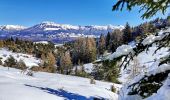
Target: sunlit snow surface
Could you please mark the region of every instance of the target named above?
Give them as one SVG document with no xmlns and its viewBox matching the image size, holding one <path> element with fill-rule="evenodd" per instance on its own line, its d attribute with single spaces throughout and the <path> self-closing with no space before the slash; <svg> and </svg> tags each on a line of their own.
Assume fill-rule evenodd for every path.
<svg viewBox="0 0 170 100">
<path fill-rule="evenodd" d="M 137 59 L 139 64 L 138 63 L 138 68 L 137 68 L 140 72 L 140 74 L 139 74 L 133 78 L 131 78 L 129 77 L 132 71 L 133 65 L 133 61 L 130 62 L 129 66 L 125 69 L 122 67 L 120 74 L 121 77 L 118 79 L 123 83 L 123 87 L 120 90 L 119 100 L 141 100 L 142 98 L 138 95 L 127 95 L 129 91 L 130 91 L 128 87 L 129 85 L 137 82 L 146 75 L 148 76 L 157 74 L 158 73 L 167 71 L 165 70 L 170 70 L 170 64 L 164 64 L 160 66 L 159 65 L 161 59 L 160 58 L 169 56 L 170 54 L 170 52 L 167 50 L 170 48 L 163 48 L 157 51 L 155 55 L 155 50 L 159 47 L 155 44 L 153 44 L 149 49 L 148 51 L 144 51 L 139 54 L 136 58 Z M 149 97 L 144 99 L 147 100 L 170 100 L 170 73 L 168 77 L 165 81 L 161 82 L 163 83 L 163 86 L 159 89 L 158 89 L 157 93 L 155 93 Z M 143 45 L 149 44 L 157 40 L 161 40 L 161 39 L 169 34 L 170 33 L 163 34 L 163 32 L 170 32 L 170 28 L 164 31 L 160 31 L 158 34 L 158 36 L 151 35 L 147 37 L 147 38 L 142 41 Z M 132 52 L 131 50 L 130 52 Z M 121 54 L 123 54 L 122 52 Z"/>
<path fill-rule="evenodd" d="M 14 57 L 17 61 L 22 60 L 24 61 L 27 67 L 38 66 L 39 62 L 40 64 L 40 59 L 37 58 L 32 56 L 32 55 L 25 54 L 21 53 L 15 53 L 4 48 L 0 48 L 0 58 L 2 58 L 1 61 L 4 62 L 9 56 L 10 58 L 10 55 Z"/>
<path fill-rule="evenodd" d="M 113 84 L 111 83 L 96 81 L 96 84 L 90 84 L 90 79 L 77 77 L 73 76 L 57 74 L 54 74 L 42 72 L 36 72 L 33 77 L 28 76 L 24 74 L 23 73 L 22 75 L 20 70 L 10 68 L 9 70 L 5 67 L 0 66 L 0 100 L 66 100 L 93 100 L 93 98 L 102 98 L 106 100 L 116 100 L 118 99 L 118 95 L 110 91 L 110 86 Z M 118 87 L 120 86 L 115 84 L 114 86 Z"/>
</svg>

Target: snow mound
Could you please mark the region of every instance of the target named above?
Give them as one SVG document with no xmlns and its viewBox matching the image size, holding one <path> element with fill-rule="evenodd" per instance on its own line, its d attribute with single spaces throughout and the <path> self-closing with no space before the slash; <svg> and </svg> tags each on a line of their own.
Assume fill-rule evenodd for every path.
<svg viewBox="0 0 170 100">
<path fill-rule="evenodd" d="M 113 60 L 115 58 L 125 55 L 130 54 L 128 53 L 133 52 L 133 47 L 130 45 L 121 45 L 123 46 L 119 46 L 116 50 L 117 51 L 105 58 L 108 59 Z"/>
</svg>

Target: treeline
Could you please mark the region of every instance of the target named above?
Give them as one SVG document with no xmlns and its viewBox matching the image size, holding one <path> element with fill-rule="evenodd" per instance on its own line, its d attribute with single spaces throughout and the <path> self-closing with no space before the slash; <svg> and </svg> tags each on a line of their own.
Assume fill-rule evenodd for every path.
<svg viewBox="0 0 170 100">
<path fill-rule="evenodd" d="M 42 59 L 42 62 L 39 64 L 39 67 L 36 66 L 32 66 L 32 68 L 33 70 L 41 70 L 41 71 L 46 71 L 46 72 L 55 72 L 56 71 L 56 58 L 55 58 L 55 52 L 54 51 L 55 50 L 54 44 L 50 42 L 48 44 L 37 44 L 32 42 L 32 41 L 21 40 L 17 38 L 16 39 L 10 38 L 5 40 L 0 40 L 0 47 L 2 48 L 2 47 L 8 48 L 10 50 L 14 52 L 17 52 L 17 53 L 26 53 L 26 54 L 32 54 L 34 56 L 38 58 L 41 58 Z M 7 65 L 7 66 L 12 67 L 12 65 L 17 65 L 17 64 L 13 64 L 16 63 L 16 61 L 14 62 L 13 60 L 11 61 L 7 62 L 10 63 L 10 62 L 13 63 L 12 65 Z M 13 59 L 12 54 L 11 57 L 6 60 L 10 60 L 12 58 Z M 15 66 L 13 66 L 14 68 Z M 5 64 L 5 63 L 4 63 Z M 17 66 L 16 67 L 17 67 Z"/>
</svg>

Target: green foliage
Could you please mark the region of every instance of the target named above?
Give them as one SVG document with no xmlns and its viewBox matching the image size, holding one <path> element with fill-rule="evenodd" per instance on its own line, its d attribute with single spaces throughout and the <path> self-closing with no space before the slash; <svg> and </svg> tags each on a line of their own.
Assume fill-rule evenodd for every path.
<svg viewBox="0 0 170 100">
<path fill-rule="evenodd" d="M 16 61 L 14 57 L 10 55 L 11 56 L 7 58 L 4 62 L 4 66 L 9 67 L 11 67 L 16 68 L 17 66 L 17 59 Z"/>
<path fill-rule="evenodd" d="M 116 93 L 116 87 L 115 89 L 114 85 L 111 86 L 111 91 L 115 93 Z"/>
<path fill-rule="evenodd" d="M 100 37 L 98 44 L 98 51 L 99 55 L 103 55 L 106 49 L 104 48 L 106 47 L 105 44 L 105 38 L 103 34 L 101 34 Z"/>
<path fill-rule="evenodd" d="M 84 77 L 88 78 L 90 75 L 84 71 L 82 72 L 77 72 L 75 75 L 75 76 Z"/>
<path fill-rule="evenodd" d="M 137 6 L 141 7 L 140 8 L 140 11 L 138 12 L 143 11 L 144 11 L 144 14 L 140 17 L 144 18 L 148 18 L 151 17 L 156 14 L 156 13 L 160 11 L 161 11 L 164 15 L 169 6 L 170 1 L 168 0 L 159 0 L 156 2 L 153 0 L 119 0 L 113 7 L 112 9 L 113 11 L 118 10 L 123 10 L 124 6 L 126 5 L 127 10 L 129 10 L 129 11 L 133 8 Z"/>
<path fill-rule="evenodd" d="M 111 61 L 109 60 L 107 60 L 103 61 L 101 65 L 99 64 L 96 65 L 94 71 L 93 69 L 94 73 L 93 71 L 92 76 L 94 76 L 95 79 L 100 80 L 105 80 L 110 82 L 119 83 L 120 83 L 117 79 L 119 75 L 119 68 L 117 67 L 119 67 L 117 63 L 120 59 L 116 59 Z"/>
<path fill-rule="evenodd" d="M 128 43 L 132 41 L 133 40 L 132 31 L 130 26 L 127 22 L 125 28 L 123 31 L 123 42 L 127 44 Z"/>
<path fill-rule="evenodd" d="M 110 41 L 111 37 L 109 32 L 108 31 L 106 38 L 106 42 L 105 40 L 106 44 L 105 42 L 106 46 L 106 49 L 109 50 Z"/>
<path fill-rule="evenodd" d="M 3 63 L 1 59 L 2 59 L 0 56 L 0 65 L 4 64 Z"/>
<path fill-rule="evenodd" d="M 117 48 L 118 47 L 123 44 L 123 32 L 121 30 L 117 29 L 115 30 L 111 33 L 110 46 L 110 50 L 113 52 L 115 52 Z"/>
<path fill-rule="evenodd" d="M 134 83 L 127 88 L 131 88 L 131 91 L 127 94 L 130 95 L 135 95 L 137 94 L 143 97 L 144 98 L 146 98 L 150 96 L 154 93 L 156 93 L 158 89 L 162 86 L 163 81 L 167 78 L 169 73 L 170 73 L 170 70 L 167 70 L 167 71 L 155 74 L 155 75 L 148 76 L 144 76 L 139 82 Z"/>
<path fill-rule="evenodd" d="M 118 66 L 117 65 L 117 61 L 111 61 L 107 60 L 103 62 L 104 70 L 105 70 L 105 74 L 104 79 L 106 79 L 108 81 L 116 83 L 119 83 L 119 81 L 117 80 L 119 72 Z"/>
</svg>

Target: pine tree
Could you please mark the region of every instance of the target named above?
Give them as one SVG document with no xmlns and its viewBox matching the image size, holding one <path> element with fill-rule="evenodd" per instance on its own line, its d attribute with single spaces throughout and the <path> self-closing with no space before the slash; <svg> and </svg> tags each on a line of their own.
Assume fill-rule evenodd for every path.
<svg viewBox="0 0 170 100">
<path fill-rule="evenodd" d="M 100 37 L 98 45 L 98 51 L 99 55 L 103 55 L 105 51 L 105 38 L 103 34 L 101 34 Z"/>
<path fill-rule="evenodd" d="M 105 45 L 106 43 L 106 49 L 109 50 L 110 48 L 109 49 L 110 41 L 110 33 L 108 31 L 106 38 L 106 39 L 105 43 L 106 41 Z"/>
<path fill-rule="evenodd" d="M 111 35 L 111 41 L 110 48 L 112 52 L 116 52 L 115 51 L 117 48 L 118 47 L 122 44 L 123 44 L 123 35 L 122 31 L 121 31 L 118 29 L 116 29 L 116 31 L 115 29 Z"/>
<path fill-rule="evenodd" d="M 83 62 L 84 58 L 85 50 L 85 44 L 86 42 L 84 38 L 79 38 L 74 42 L 73 47 L 73 49 L 71 53 L 72 53 L 73 63 L 73 64 L 77 65 L 79 61 L 82 62 Z"/>
<path fill-rule="evenodd" d="M 127 22 L 125 28 L 123 31 L 123 39 L 124 43 L 128 43 L 132 41 L 133 38 L 131 28 L 129 24 Z"/>
<path fill-rule="evenodd" d="M 7 68 L 11 67 L 16 68 L 17 66 L 17 61 L 14 57 L 10 55 L 11 56 L 7 58 L 4 62 L 4 66 L 9 67 Z"/>
<path fill-rule="evenodd" d="M 162 14 L 166 14 L 165 13 L 169 7 L 169 0 L 134 0 L 136 1 L 132 0 L 118 0 L 114 5 L 112 9 L 113 11 L 118 10 L 123 10 L 124 6 L 127 10 L 131 11 L 131 9 L 137 6 L 139 6 L 140 10 L 139 8 L 140 13 L 142 11 L 143 13 L 141 17 L 143 18 L 147 18 L 146 19 L 151 17 L 155 15 L 157 12 L 161 12 Z"/>
</svg>

